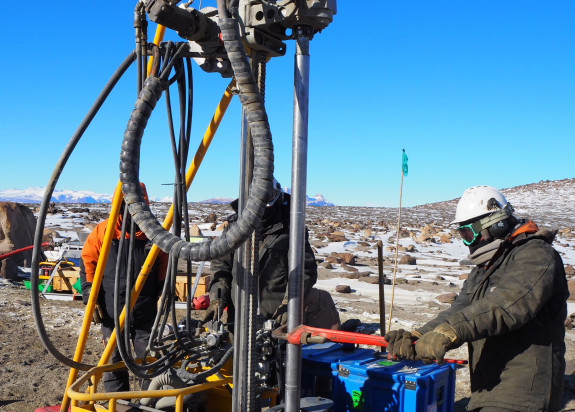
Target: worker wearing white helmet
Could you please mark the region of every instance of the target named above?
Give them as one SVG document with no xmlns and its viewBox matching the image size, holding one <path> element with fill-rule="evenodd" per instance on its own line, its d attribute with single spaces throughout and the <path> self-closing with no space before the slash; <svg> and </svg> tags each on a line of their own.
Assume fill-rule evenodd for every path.
<svg viewBox="0 0 575 412">
<path fill-rule="evenodd" d="M 490 186 L 476 186 L 466 190 L 458 203 L 454 223 L 465 245 L 469 247 L 469 259 L 475 265 L 451 307 L 423 326 L 411 332 L 403 330 L 390 331 L 386 336 L 388 353 L 399 358 L 442 362 L 447 351 L 468 342 L 471 394 L 468 411 L 557 411 L 561 409 L 562 392 L 565 366 L 564 320 L 567 312 L 566 301 L 569 295 L 562 259 L 551 245 L 557 231 L 540 230 L 534 222 L 517 218 L 512 207 L 503 194 Z"/>
</svg>

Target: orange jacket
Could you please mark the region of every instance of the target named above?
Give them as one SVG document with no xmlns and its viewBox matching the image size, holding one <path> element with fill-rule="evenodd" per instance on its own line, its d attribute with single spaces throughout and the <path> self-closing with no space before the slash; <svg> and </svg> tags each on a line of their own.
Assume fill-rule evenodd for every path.
<svg viewBox="0 0 575 412">
<path fill-rule="evenodd" d="M 81 255 L 84 265 L 86 276 L 86 281 L 93 282 L 94 276 L 108 221 L 108 218 L 98 224 L 92 231 L 86 240 Z M 162 281 L 165 277 L 167 269 L 169 255 L 161 251 L 160 252 L 157 259 L 158 275 L 158 282 Z M 121 232 L 121 219 L 119 217 L 114 232 L 114 239 L 119 239 Z M 145 240 L 146 238 L 145 234 L 138 230 L 134 236 L 138 239 Z M 124 238 L 129 239 L 129 235 L 127 232 Z"/>
</svg>

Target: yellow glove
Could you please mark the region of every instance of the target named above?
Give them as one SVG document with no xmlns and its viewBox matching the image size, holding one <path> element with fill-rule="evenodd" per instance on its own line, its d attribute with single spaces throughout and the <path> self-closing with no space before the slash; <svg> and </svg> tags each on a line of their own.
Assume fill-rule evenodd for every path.
<svg viewBox="0 0 575 412">
<path fill-rule="evenodd" d="M 410 332 L 402 329 L 390 331 L 383 337 L 388 343 L 386 349 L 391 359 L 399 359 L 416 360 L 415 342 L 422 336 L 419 332 L 414 331 Z"/>
<path fill-rule="evenodd" d="M 462 341 L 457 335 L 454 329 L 447 323 L 442 323 L 433 330 L 424 334 L 417 342 L 415 346 L 415 350 L 417 354 L 417 358 L 421 359 L 425 363 L 429 364 L 436 360 L 438 364 L 443 364 L 445 353 L 449 350 L 455 348 L 461 345 Z"/>
<path fill-rule="evenodd" d="M 283 300 L 279 307 L 276 310 L 272 316 L 272 319 L 275 321 L 276 325 L 281 326 L 287 323 L 287 316 L 288 302 L 287 300 Z"/>
</svg>

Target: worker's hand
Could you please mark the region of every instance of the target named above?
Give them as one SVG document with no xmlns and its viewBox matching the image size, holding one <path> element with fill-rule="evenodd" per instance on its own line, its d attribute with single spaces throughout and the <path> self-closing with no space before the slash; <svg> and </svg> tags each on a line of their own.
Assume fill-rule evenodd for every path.
<svg viewBox="0 0 575 412">
<path fill-rule="evenodd" d="M 227 304 L 223 299 L 215 299 L 210 301 L 210 303 L 206 311 L 203 321 L 204 322 L 215 320 L 222 316 L 223 311 Z"/>
<path fill-rule="evenodd" d="M 458 347 L 462 343 L 455 331 L 448 323 L 442 323 L 433 330 L 424 334 L 417 342 L 415 346 L 415 350 L 418 358 L 422 360 L 424 363 L 429 364 L 436 360 L 438 364 L 443 364 L 445 353 L 449 350 Z"/>
<path fill-rule="evenodd" d="M 388 343 L 386 349 L 388 353 L 388 357 L 391 359 L 399 359 L 416 360 L 416 354 L 414 345 L 416 340 L 423 336 L 418 332 L 414 331 L 410 332 L 402 329 L 390 331 L 383 337 Z"/>
<path fill-rule="evenodd" d="M 278 327 L 286 324 L 287 322 L 287 316 L 288 302 L 287 300 L 283 300 L 279 307 L 277 308 L 272 317 Z"/>
<path fill-rule="evenodd" d="M 96 303 L 95 305 L 93 314 L 92 319 L 95 324 L 101 324 L 106 316 L 106 315 L 102 307 L 99 303 Z"/>
<path fill-rule="evenodd" d="M 82 298 L 83 303 L 85 306 L 88 302 L 91 291 L 92 285 L 92 283 L 86 281 L 81 284 L 81 288 Z"/>
</svg>

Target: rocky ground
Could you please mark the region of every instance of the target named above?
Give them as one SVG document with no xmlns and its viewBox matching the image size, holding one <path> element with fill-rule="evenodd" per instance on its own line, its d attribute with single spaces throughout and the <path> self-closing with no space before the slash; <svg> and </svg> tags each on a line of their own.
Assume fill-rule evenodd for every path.
<svg viewBox="0 0 575 412">
<path fill-rule="evenodd" d="M 396 239 L 397 209 L 331 207 L 327 208 L 308 208 L 307 217 L 311 243 L 315 251 L 319 269 L 318 287 L 330 291 L 336 303 L 342 320 L 358 319 L 363 323 L 359 331 L 378 334 L 380 317 L 377 294 L 377 241 L 382 240 L 383 270 L 389 284 L 396 271 L 396 284 L 391 329 L 417 327 L 447 306 L 462 284 L 464 276 L 470 269 L 464 262 L 465 253 L 448 224 L 453 208 L 453 201 L 431 207 L 410 208 L 403 211 L 396 266 Z M 69 370 L 46 351 L 39 340 L 31 310 L 29 292 L 21 283 L 0 279 L 0 381 L 0 411 L 33 411 L 36 407 L 59 404 L 65 388 Z M 80 301 L 64 301 L 42 300 L 42 312 L 47 331 L 58 350 L 69 357 L 73 355 L 83 318 L 84 307 Z M 106 206 L 75 207 L 60 206 L 53 210 L 47 225 L 55 234 L 86 230 L 106 215 Z M 230 212 L 224 205 L 196 205 L 191 206 L 192 218 L 207 233 L 215 229 Z M 564 410 L 575 410 L 575 331 L 567 329 L 567 363 Z M 556 246 L 564 258 L 570 279 L 575 273 L 571 267 L 575 262 L 575 240 L 572 234 L 573 224 L 570 220 L 558 223 L 560 234 Z M 457 370 L 455 411 L 464 411 L 469 399 L 469 377 L 466 367 Z M 96 363 L 103 348 L 99 330 L 93 327 L 88 340 L 84 360 L 88 363 Z M 468 355 L 463 347 L 449 353 L 449 358 L 464 359 Z M 391 284 L 386 286 L 386 321 L 389 322 Z M 156 203 L 154 212 L 158 217 L 165 213 L 165 206 Z"/>
</svg>

